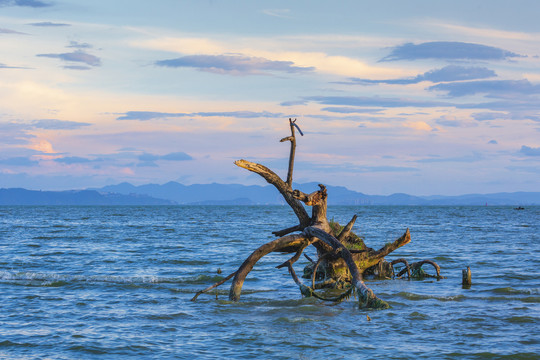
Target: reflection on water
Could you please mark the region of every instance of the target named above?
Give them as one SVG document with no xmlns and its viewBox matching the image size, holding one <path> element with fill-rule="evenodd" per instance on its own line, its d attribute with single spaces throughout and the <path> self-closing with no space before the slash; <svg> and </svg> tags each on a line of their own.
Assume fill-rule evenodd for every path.
<svg viewBox="0 0 540 360">
<path fill-rule="evenodd" d="M 409 227 L 413 241 L 387 258 L 405 257 L 409 262 L 431 258 L 438 262 L 446 279 L 368 281 L 368 285 L 393 307 L 384 311 L 369 311 L 358 309 L 354 299 L 338 304 L 324 303 L 312 298 L 303 298 L 285 269 L 274 269 L 288 255 L 270 254 L 258 263 L 245 282 L 240 303 L 228 302 L 228 284 L 200 296 L 197 302 L 189 301 L 196 292 L 233 272 L 254 249 L 273 238 L 271 231 L 295 224 L 295 218 L 288 208 L 277 206 L 73 207 L 0 207 L 0 292 L 2 296 L 0 319 L 0 358 L 28 359 L 43 358 L 66 359 L 104 358 L 209 359 L 231 358 L 292 359 L 321 358 L 385 358 L 400 359 L 440 357 L 450 359 L 537 359 L 540 347 L 538 332 L 540 301 L 539 250 L 540 206 L 515 212 L 511 207 L 329 207 L 329 216 L 344 224 L 355 214 L 359 215 L 354 231 L 365 236 L 367 245 L 377 248 L 398 237 Z M 472 268 L 473 284 L 470 289 L 461 289 L 461 272 L 467 265 Z M 297 272 L 306 264 L 301 261 L 296 264 Z"/>
</svg>

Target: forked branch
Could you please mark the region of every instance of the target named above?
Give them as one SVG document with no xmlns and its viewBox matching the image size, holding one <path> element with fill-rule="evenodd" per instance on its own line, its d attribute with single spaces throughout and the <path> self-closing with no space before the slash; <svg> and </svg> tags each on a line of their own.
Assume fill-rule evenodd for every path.
<svg viewBox="0 0 540 360">
<path fill-rule="evenodd" d="M 295 124 L 296 120 L 289 119 L 290 128 L 291 132 L 291 136 L 287 137 L 281 139 L 280 142 L 289 141 L 291 142 L 290 154 L 289 159 L 289 164 L 286 184 L 288 185 L 289 190 L 292 190 L 292 182 L 294 163 L 296 143 L 295 127 L 299 129 L 298 125 Z M 301 135 L 303 135 L 301 132 L 300 130 Z"/>
</svg>

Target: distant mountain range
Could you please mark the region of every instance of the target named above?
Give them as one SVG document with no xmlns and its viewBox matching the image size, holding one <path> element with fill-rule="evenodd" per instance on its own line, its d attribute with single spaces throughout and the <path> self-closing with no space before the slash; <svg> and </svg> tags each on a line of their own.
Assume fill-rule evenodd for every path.
<svg viewBox="0 0 540 360">
<path fill-rule="evenodd" d="M 136 194 L 125 195 L 116 193 L 104 193 L 93 190 L 48 191 L 41 191 L 29 190 L 18 188 L 0 189 L 0 205 L 171 205 L 176 204 L 172 201 L 153 198 L 149 196 Z"/>
<path fill-rule="evenodd" d="M 40 191 L 21 189 L 0 189 L 0 205 L 172 205 L 176 204 L 203 205 L 275 205 L 284 204 L 284 200 L 273 186 L 248 186 L 236 184 L 207 184 L 185 185 L 175 182 L 169 182 L 163 185 L 151 184 L 137 186 L 127 183 L 108 186 L 98 189 L 59 191 Z M 394 194 L 386 196 L 376 195 L 368 195 L 339 186 L 327 186 L 329 197 L 329 205 L 486 205 L 540 205 L 540 192 L 525 192 L 482 194 L 472 194 L 456 196 L 415 196 L 404 194 Z M 317 183 L 307 183 L 303 184 L 294 184 L 294 188 L 308 193 L 318 189 Z"/>
</svg>

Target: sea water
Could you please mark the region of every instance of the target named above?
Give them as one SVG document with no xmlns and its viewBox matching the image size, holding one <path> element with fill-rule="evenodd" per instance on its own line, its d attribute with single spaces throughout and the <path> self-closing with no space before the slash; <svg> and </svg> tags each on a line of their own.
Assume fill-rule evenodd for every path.
<svg viewBox="0 0 540 360">
<path fill-rule="evenodd" d="M 364 237 L 367 245 L 376 249 L 401 236 L 409 227 L 413 241 L 388 256 L 387 260 L 405 258 L 410 262 L 426 259 L 437 261 L 445 279 L 408 280 L 404 279 L 365 281 L 372 290 L 391 305 L 391 309 L 378 311 L 359 309 L 355 298 L 336 304 L 302 296 L 285 268 L 274 268 L 292 255 L 271 254 L 260 260 L 245 281 L 240 302 L 228 302 L 229 282 L 191 302 L 194 294 L 235 271 L 252 251 L 275 237 L 270 232 L 295 225 L 296 220 L 290 209 L 283 206 L 147 206 L 141 207 L 14 206 L 0 208 L 0 359 L 410 359 L 419 358 L 464 359 L 539 359 L 540 349 L 540 206 L 518 211 L 510 207 L 447 207 L 351 206 L 329 207 L 328 216 L 345 225 L 355 213 L 359 216 L 354 231 Z M 472 286 L 465 290 L 461 284 L 462 270 L 468 266 L 472 269 Z M 294 266 L 298 274 L 309 261 L 302 257 Z M 305 250 L 314 259 L 314 249 Z M 434 273 L 427 264 L 424 270 Z"/>
</svg>

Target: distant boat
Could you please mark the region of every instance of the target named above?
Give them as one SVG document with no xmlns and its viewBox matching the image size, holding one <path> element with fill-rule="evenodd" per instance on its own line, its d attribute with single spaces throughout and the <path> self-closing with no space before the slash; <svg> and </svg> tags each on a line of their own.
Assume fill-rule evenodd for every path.
<svg viewBox="0 0 540 360">
<path fill-rule="evenodd" d="M 519 206 L 519 207 L 513 209 L 516 210 L 524 210 L 524 207 Z"/>
</svg>

